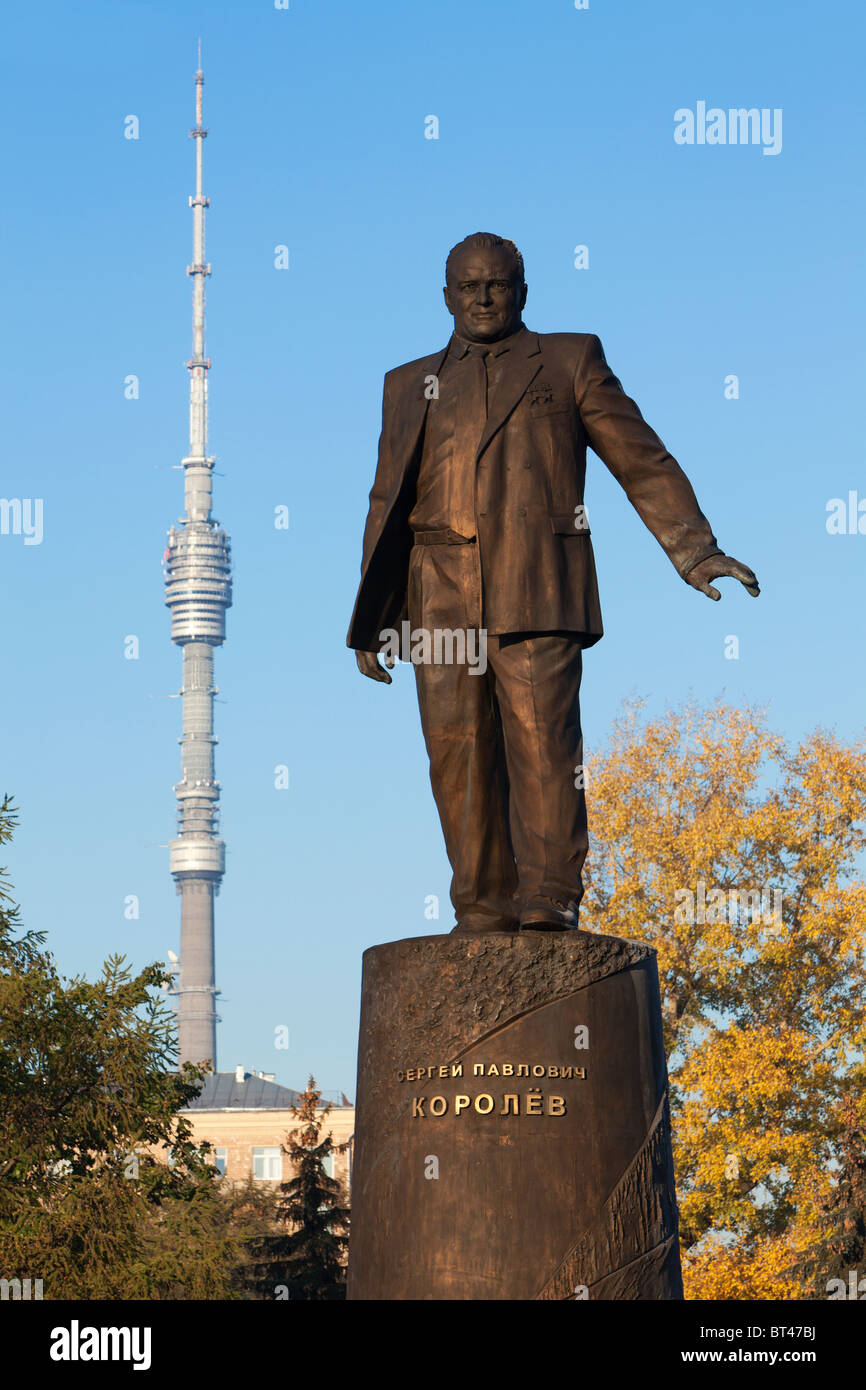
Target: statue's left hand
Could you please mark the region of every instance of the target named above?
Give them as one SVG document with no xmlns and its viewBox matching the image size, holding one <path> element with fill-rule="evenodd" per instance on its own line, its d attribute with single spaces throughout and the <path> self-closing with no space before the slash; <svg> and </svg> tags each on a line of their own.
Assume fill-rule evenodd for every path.
<svg viewBox="0 0 866 1390">
<path fill-rule="evenodd" d="M 687 583 L 714 600 L 719 600 L 721 596 L 719 590 L 713 587 L 709 581 L 720 577 L 730 576 L 739 580 L 751 596 L 757 597 L 760 592 L 758 581 L 753 571 L 747 566 L 732 557 L 721 554 L 717 554 L 699 563 L 685 577 Z"/>
</svg>

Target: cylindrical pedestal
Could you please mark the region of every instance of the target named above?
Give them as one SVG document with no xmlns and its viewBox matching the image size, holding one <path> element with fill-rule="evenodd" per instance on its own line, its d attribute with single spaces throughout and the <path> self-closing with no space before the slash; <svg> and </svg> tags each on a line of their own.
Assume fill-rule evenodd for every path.
<svg viewBox="0 0 866 1390">
<path fill-rule="evenodd" d="M 364 954 L 348 1298 L 361 1300 L 669 1300 L 682 1298 L 666 1077 L 655 952 L 643 943 L 579 931 L 419 937 L 373 947 Z"/>
</svg>

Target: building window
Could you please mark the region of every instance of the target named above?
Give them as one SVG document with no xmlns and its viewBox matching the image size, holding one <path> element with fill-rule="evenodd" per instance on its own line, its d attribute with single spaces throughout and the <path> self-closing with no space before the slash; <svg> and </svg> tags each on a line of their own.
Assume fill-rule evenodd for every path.
<svg viewBox="0 0 866 1390">
<path fill-rule="evenodd" d="M 213 1151 L 213 1162 L 219 1176 L 225 1176 L 227 1163 L 227 1149 L 224 1147 L 215 1147 Z"/>
<path fill-rule="evenodd" d="M 334 1177 L 334 1169 L 335 1165 L 334 1161 L 335 1157 L 332 1151 L 322 1161 L 323 1170 L 328 1178 L 333 1179 Z"/>
<path fill-rule="evenodd" d="M 253 1176 L 257 1180 L 279 1181 L 282 1177 L 282 1163 L 281 1150 L 279 1146 L 253 1147 Z"/>
</svg>

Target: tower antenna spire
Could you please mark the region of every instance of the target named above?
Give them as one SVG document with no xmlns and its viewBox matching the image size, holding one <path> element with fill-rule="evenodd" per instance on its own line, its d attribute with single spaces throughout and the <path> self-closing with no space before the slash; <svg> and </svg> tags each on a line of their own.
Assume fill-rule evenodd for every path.
<svg viewBox="0 0 866 1390">
<path fill-rule="evenodd" d="M 177 806 L 177 836 L 170 844 L 170 869 L 181 899 L 180 977 L 176 989 L 180 1063 L 210 1060 L 216 1070 L 216 1032 L 214 946 L 214 900 L 224 873 L 225 847 L 219 836 L 219 786 L 214 770 L 213 698 L 216 691 L 213 678 L 214 649 L 225 641 L 225 613 L 232 601 L 230 540 L 211 514 L 214 457 L 208 453 L 208 373 L 212 362 L 205 355 L 205 282 L 212 270 L 205 260 L 205 213 L 210 201 L 203 193 L 203 143 L 208 133 L 203 124 L 203 77 L 200 39 L 195 80 L 195 127 L 189 131 L 195 142 L 195 192 L 188 200 L 193 212 L 193 263 L 186 268 L 193 286 L 192 354 L 187 363 L 190 393 L 188 454 L 183 458 L 185 515 L 169 530 L 165 561 L 165 600 L 172 617 L 172 641 L 182 648 L 182 697 L 181 780 L 175 787 Z"/>
</svg>

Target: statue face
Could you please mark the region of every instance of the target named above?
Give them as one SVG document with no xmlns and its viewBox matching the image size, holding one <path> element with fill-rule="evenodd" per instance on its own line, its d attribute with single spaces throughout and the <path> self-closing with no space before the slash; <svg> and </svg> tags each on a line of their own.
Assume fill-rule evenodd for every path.
<svg viewBox="0 0 866 1390">
<path fill-rule="evenodd" d="M 446 304 L 454 319 L 454 327 L 457 334 L 468 342 L 484 343 L 496 341 L 516 331 L 521 325 L 521 312 L 526 301 L 527 287 L 521 281 L 512 255 L 503 247 L 483 248 L 467 248 L 458 254 L 452 264 L 450 278 L 443 292 Z"/>
</svg>

